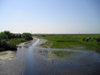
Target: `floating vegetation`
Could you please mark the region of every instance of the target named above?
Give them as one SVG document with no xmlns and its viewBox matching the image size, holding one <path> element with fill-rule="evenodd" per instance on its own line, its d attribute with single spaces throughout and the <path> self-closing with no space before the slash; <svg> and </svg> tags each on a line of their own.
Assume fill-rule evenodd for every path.
<svg viewBox="0 0 100 75">
<path fill-rule="evenodd" d="M 69 51 L 71 52 L 67 51 L 52 51 L 52 53 L 58 56 L 68 56 L 72 54 L 74 52 Z"/>
</svg>

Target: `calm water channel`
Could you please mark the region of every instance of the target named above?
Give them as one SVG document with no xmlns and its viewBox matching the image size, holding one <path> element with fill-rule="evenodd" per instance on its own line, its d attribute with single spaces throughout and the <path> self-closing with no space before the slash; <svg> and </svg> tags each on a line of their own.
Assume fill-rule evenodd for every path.
<svg viewBox="0 0 100 75">
<path fill-rule="evenodd" d="M 100 75 L 100 54 L 90 50 L 89 51 L 85 50 L 79 50 L 63 49 L 54 49 L 46 48 L 42 48 L 38 46 L 38 43 L 42 41 L 39 39 L 35 39 L 33 42 L 32 40 L 33 44 L 27 47 L 26 46 L 20 47 L 19 46 L 17 52 L 14 53 L 14 57 L 10 57 L 11 59 L 0 60 L 0 75 Z M 0 57 L 2 55 L 1 53 Z"/>
</svg>

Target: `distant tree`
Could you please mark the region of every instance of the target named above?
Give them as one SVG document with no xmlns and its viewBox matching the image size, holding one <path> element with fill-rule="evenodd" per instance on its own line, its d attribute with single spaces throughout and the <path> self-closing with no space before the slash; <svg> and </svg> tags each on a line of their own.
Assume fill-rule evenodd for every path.
<svg viewBox="0 0 100 75">
<path fill-rule="evenodd" d="M 0 35 L 0 51 L 7 50 L 16 50 L 17 46 L 16 48 L 16 45 L 18 42 L 22 42 L 30 40 L 32 40 L 32 35 L 30 33 L 16 34 L 11 33 L 8 31 L 3 31 L 5 32 L 1 32 Z M 14 42 L 15 42 L 15 44 L 11 44 Z M 13 39 L 17 39 L 17 41 L 15 40 Z M 19 38 L 19 41 L 18 40 Z M 11 41 L 12 40 L 14 41 Z"/>
<path fill-rule="evenodd" d="M 41 35 L 42 37 L 46 37 L 46 35 Z"/>
<path fill-rule="evenodd" d="M 21 38 L 21 34 L 14 34 L 15 38 Z"/>
<path fill-rule="evenodd" d="M 0 39 L 9 39 L 14 38 L 12 36 L 13 34 L 8 31 L 3 31 L 5 32 L 1 32 L 0 35 Z"/>
<path fill-rule="evenodd" d="M 100 37 L 96 38 L 96 41 L 99 42 L 100 42 Z"/>
<path fill-rule="evenodd" d="M 25 38 L 27 40 L 32 40 L 33 38 L 32 39 L 32 34 L 28 33 L 23 33 L 22 36 L 22 38 Z"/>
<path fill-rule="evenodd" d="M 84 39 L 82 40 L 87 42 L 91 40 L 93 38 L 89 37 L 87 38 L 82 38 Z"/>
</svg>

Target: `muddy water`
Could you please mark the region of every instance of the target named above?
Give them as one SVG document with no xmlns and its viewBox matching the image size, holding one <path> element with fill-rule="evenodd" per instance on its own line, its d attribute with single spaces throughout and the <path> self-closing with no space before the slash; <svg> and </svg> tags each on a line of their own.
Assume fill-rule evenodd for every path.
<svg viewBox="0 0 100 75">
<path fill-rule="evenodd" d="M 42 48 L 37 45 L 37 44 L 42 41 L 38 39 L 37 38 L 34 42 L 33 40 L 33 44 L 28 47 L 19 47 L 14 58 L 11 59 L 13 60 L 2 60 L 6 63 L 1 63 L 0 61 L 0 75 L 100 75 L 100 54 L 95 52 L 96 51 L 79 50 L 63 49 L 56 49 L 46 48 Z"/>
</svg>

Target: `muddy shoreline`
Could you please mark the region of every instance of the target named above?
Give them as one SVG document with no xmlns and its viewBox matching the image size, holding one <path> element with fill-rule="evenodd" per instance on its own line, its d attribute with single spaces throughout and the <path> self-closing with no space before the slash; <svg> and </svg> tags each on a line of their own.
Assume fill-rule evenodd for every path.
<svg viewBox="0 0 100 75">
<path fill-rule="evenodd" d="M 11 51 L 13 50 L 8 50 L 4 51 L 0 51 L 0 63 L 5 62 L 7 60 L 11 60 L 15 58 L 16 58 L 16 54 L 17 50 Z M 37 40 L 35 39 L 30 41 L 29 41 L 22 43 L 21 42 L 18 46 L 17 44 L 17 49 L 22 47 L 26 47 L 27 48 L 33 44 L 31 43 L 33 43 Z"/>
</svg>

